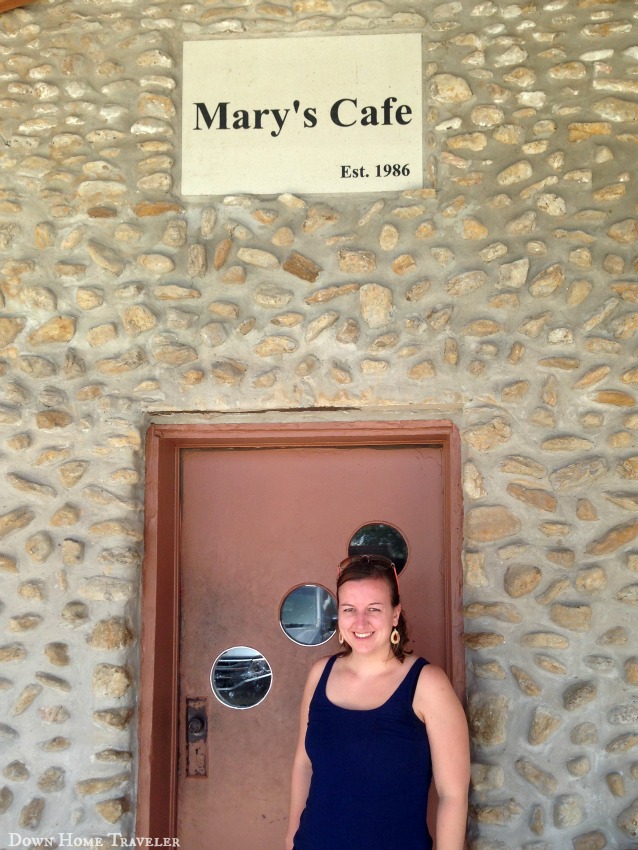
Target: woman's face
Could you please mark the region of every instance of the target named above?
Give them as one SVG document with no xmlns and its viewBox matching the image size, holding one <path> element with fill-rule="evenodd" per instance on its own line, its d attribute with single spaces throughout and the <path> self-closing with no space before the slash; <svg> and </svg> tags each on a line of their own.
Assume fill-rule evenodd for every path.
<svg viewBox="0 0 638 850">
<path fill-rule="evenodd" d="M 353 651 L 368 654 L 390 651 L 390 635 L 399 620 L 400 606 L 392 607 L 390 588 L 387 582 L 381 578 L 346 581 L 339 589 L 338 627 L 345 641 L 349 644 Z"/>
</svg>

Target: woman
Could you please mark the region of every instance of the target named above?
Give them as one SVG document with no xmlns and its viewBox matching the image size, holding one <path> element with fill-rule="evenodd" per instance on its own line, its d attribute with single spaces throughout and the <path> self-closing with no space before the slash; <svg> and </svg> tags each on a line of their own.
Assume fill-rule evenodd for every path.
<svg viewBox="0 0 638 850">
<path fill-rule="evenodd" d="M 291 850 L 429 850 L 433 847 L 426 825 L 427 796 L 432 776 L 440 799 L 436 819 L 436 850 L 462 850 L 464 845 L 469 777 L 469 750 L 467 726 L 463 710 L 444 672 L 420 658 L 406 658 L 407 627 L 401 608 L 396 571 L 390 560 L 376 554 L 350 557 L 341 564 L 337 585 L 339 641 L 344 649 L 337 655 L 319 660 L 310 671 L 302 701 L 299 737 L 293 766 L 289 827 L 284 848 Z"/>
</svg>

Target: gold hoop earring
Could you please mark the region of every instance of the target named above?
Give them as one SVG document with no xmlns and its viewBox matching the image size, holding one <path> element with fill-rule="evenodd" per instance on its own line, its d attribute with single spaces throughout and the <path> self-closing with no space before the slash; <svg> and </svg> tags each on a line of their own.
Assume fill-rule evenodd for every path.
<svg viewBox="0 0 638 850">
<path fill-rule="evenodd" d="M 339 630 L 338 637 L 339 644 L 343 644 L 344 643 L 344 639 L 342 634 Z"/>
<path fill-rule="evenodd" d="M 393 646 L 397 646 L 400 642 L 401 638 L 399 633 L 396 627 L 395 627 L 391 633 L 390 640 L 390 641 Z"/>
</svg>

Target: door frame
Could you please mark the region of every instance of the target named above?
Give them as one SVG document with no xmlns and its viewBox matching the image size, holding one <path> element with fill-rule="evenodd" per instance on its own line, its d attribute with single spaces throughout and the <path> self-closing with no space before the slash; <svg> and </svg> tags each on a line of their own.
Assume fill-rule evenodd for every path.
<svg viewBox="0 0 638 850">
<path fill-rule="evenodd" d="M 152 424 L 146 434 L 145 518 L 141 616 L 140 687 L 138 703 L 138 776 L 136 836 L 160 839 L 175 838 L 177 815 L 178 726 L 179 706 L 179 634 L 180 600 L 179 591 L 180 463 L 182 449 L 332 447 L 376 446 L 399 447 L 403 445 L 436 447 L 442 450 L 443 473 L 445 589 L 446 620 L 450 625 L 446 638 L 447 671 L 458 695 L 465 700 L 465 666 L 462 606 L 462 542 L 463 508 L 460 435 L 455 425 L 449 420 L 389 421 L 186 424 Z"/>
</svg>

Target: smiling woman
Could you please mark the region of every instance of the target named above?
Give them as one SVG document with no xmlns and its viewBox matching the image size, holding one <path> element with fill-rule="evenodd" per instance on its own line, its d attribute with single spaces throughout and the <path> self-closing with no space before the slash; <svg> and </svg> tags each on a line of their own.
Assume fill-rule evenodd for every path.
<svg viewBox="0 0 638 850">
<path fill-rule="evenodd" d="M 395 846 L 407 850 L 432 850 L 433 844 L 427 825 L 428 794 L 433 779 L 439 800 L 436 816 L 436 850 L 462 850 L 465 834 L 469 772 L 468 731 L 463 709 L 443 671 L 421 658 L 407 658 L 407 625 L 401 609 L 398 580 L 394 563 L 383 555 L 365 554 L 347 557 L 340 565 L 337 589 L 339 641 L 343 651 L 313 665 L 303 697 L 298 742 L 292 773 L 290 817 L 284 850 L 383 850 Z M 397 777 L 401 777 L 399 794 L 388 793 L 397 789 Z"/>
</svg>

